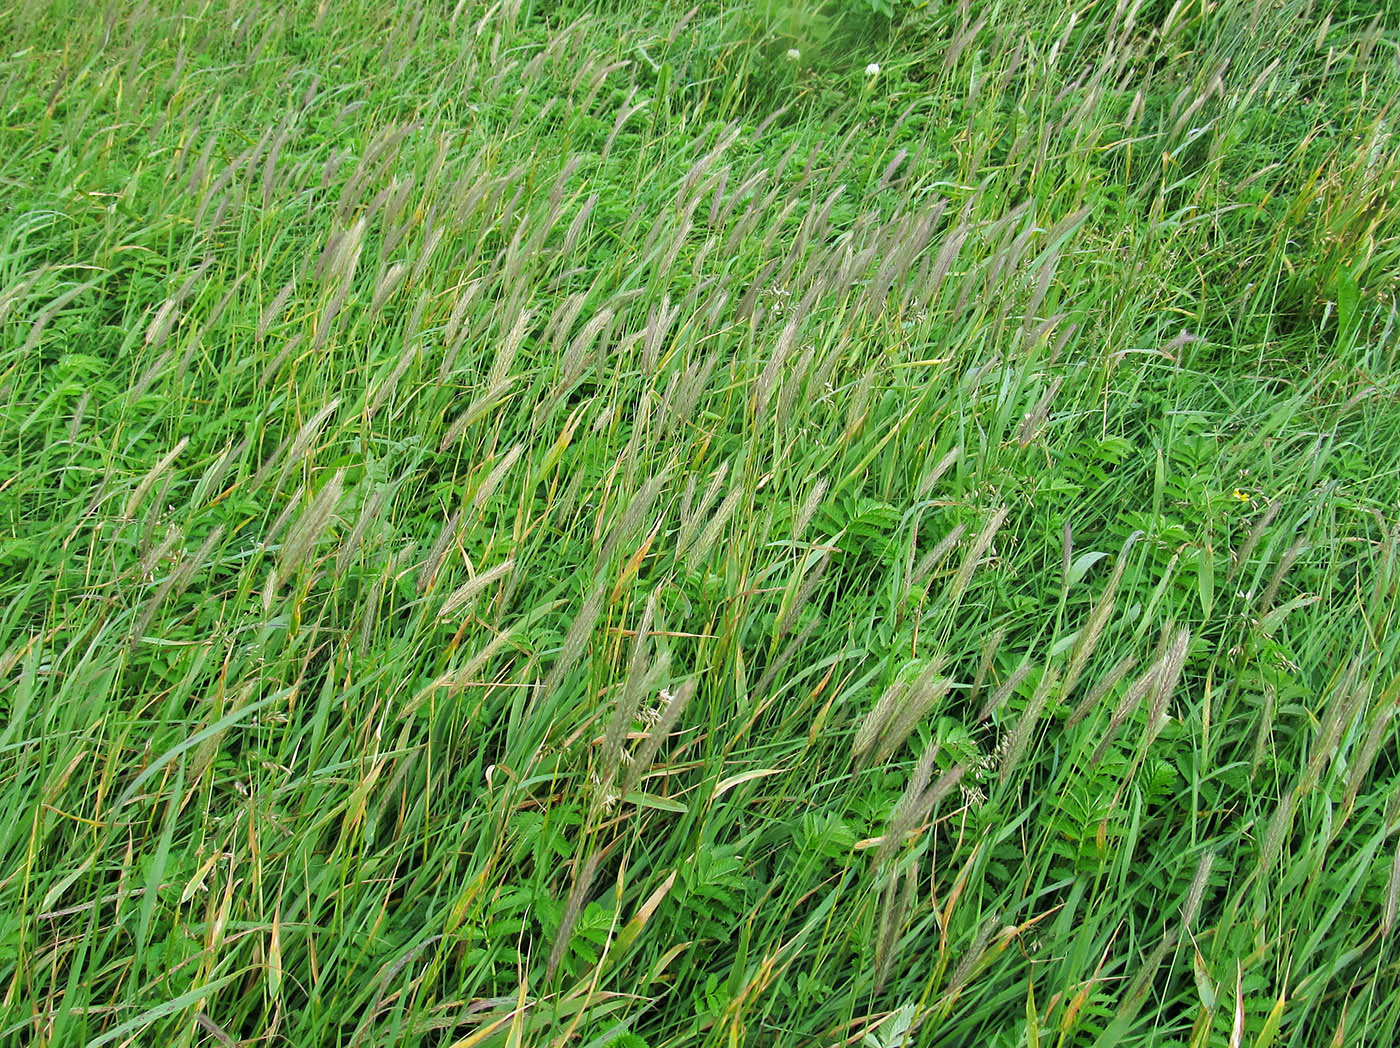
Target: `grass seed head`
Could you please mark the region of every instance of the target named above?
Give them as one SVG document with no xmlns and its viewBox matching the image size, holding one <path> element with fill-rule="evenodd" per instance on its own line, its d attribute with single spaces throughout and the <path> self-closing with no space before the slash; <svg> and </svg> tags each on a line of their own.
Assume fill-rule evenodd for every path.
<svg viewBox="0 0 1400 1048">
<path fill-rule="evenodd" d="M 442 564 L 450 548 L 458 538 L 459 522 L 462 514 L 459 508 L 451 514 L 444 522 L 432 547 L 417 576 L 417 590 L 419 594 L 426 593 L 435 581 Z"/>
<path fill-rule="evenodd" d="M 939 675 L 947 660 L 941 656 L 933 660 L 910 685 L 896 707 L 886 719 L 871 758 L 873 763 L 880 764 L 889 759 L 907 739 L 915 727 L 950 689 L 954 681 Z"/>
<path fill-rule="evenodd" d="M 602 858 L 602 851 L 593 851 L 577 871 L 574 883 L 567 898 L 563 914 L 550 951 L 546 972 L 546 982 L 550 981 L 567 953 L 577 920 L 583 909 L 586 898 Z"/>
<path fill-rule="evenodd" d="M 955 994 L 964 987 L 984 955 L 992 936 L 1001 926 L 1002 919 L 1000 913 L 992 913 L 981 925 L 974 939 L 963 955 L 954 971 L 949 983 L 948 994 Z"/>
<path fill-rule="evenodd" d="M 819 477 L 805 497 L 794 518 L 793 527 L 793 541 L 798 543 L 815 515 L 829 487 L 829 480 L 825 477 Z"/>
<path fill-rule="evenodd" d="M 1175 632 L 1158 665 L 1150 702 L 1147 732 L 1144 746 L 1150 746 L 1162 729 L 1166 721 L 1166 708 L 1175 689 L 1183 669 L 1190 642 L 1190 632 L 1183 628 Z"/>
<path fill-rule="evenodd" d="M 1096 708 L 1105 695 L 1109 693 L 1138 662 L 1137 655 L 1127 655 L 1122 658 L 1100 679 L 1086 696 L 1072 712 L 1066 723 L 1066 727 L 1074 727 Z"/>
<path fill-rule="evenodd" d="M 1002 626 L 993 631 L 985 641 L 972 686 L 969 692 L 968 705 L 974 705 L 990 673 L 997 654 L 1006 635 L 1006 627 Z M 985 718 L 979 716 L 979 720 Z"/>
<path fill-rule="evenodd" d="M 1028 657 L 1022 662 L 988 699 L 977 715 L 976 722 L 980 724 L 996 714 L 1029 674 L 1032 666 Z"/>
<path fill-rule="evenodd" d="M 660 715 L 650 727 L 647 735 L 629 768 L 624 783 L 623 795 L 630 793 L 641 780 L 642 776 L 650 769 L 661 747 L 673 732 L 677 723 L 696 693 L 698 683 L 692 677 L 673 690 L 663 690 L 661 696 L 663 703 Z"/>
<path fill-rule="evenodd" d="M 1044 672 L 1024 711 L 1019 718 L 1006 744 L 997 777 L 1003 782 L 1007 781 L 1022 759 L 1026 747 L 1038 724 L 1047 701 L 1059 678 L 1058 671 L 1053 666 Z"/>
<path fill-rule="evenodd" d="M 1201 855 L 1182 912 L 1183 941 L 1195 924 L 1209 880 L 1216 856 L 1216 852 L 1208 850 Z"/>
<path fill-rule="evenodd" d="M 975 572 L 983 556 L 991 545 L 994 538 L 1009 513 L 1010 506 L 1002 506 L 988 520 L 972 543 L 950 588 L 947 603 L 950 608 L 955 609 L 959 607 L 963 595 Z"/>
<path fill-rule="evenodd" d="M 1276 499 L 1268 505 L 1252 527 L 1239 551 L 1233 558 L 1228 578 L 1232 581 L 1243 568 L 1263 535 L 1268 529 L 1282 508 L 1284 502 Z"/>
<path fill-rule="evenodd" d="M 884 728 L 907 693 L 909 686 L 906 682 L 896 680 L 889 685 L 863 720 L 852 743 L 852 756 L 858 767 L 864 767 L 874 752 Z"/>
<path fill-rule="evenodd" d="M 1107 751 L 1122 725 L 1135 710 L 1143 698 L 1155 684 L 1159 665 L 1154 661 L 1153 665 L 1146 670 L 1128 689 L 1112 715 L 1109 723 L 1088 762 L 1090 767 L 1095 766 Z"/>
<path fill-rule="evenodd" d="M 1384 899 L 1380 926 L 1382 938 L 1388 938 L 1395 927 L 1397 913 L 1400 909 L 1400 841 L 1397 841 L 1396 851 L 1392 858 Z"/>
<path fill-rule="evenodd" d="M 342 495 L 344 472 L 342 468 L 325 484 L 303 516 L 292 529 L 287 540 L 283 545 L 279 559 L 279 572 L 284 578 L 289 577 L 298 569 L 320 539 L 333 517 Z"/>
<path fill-rule="evenodd" d="M 1095 605 L 1072 650 L 1069 666 L 1065 674 L 1062 695 L 1067 700 L 1077 685 L 1114 611 L 1119 589 L 1128 561 L 1128 553 L 1142 533 L 1136 530 L 1126 540 L 1121 550 L 1104 591 Z"/>
<path fill-rule="evenodd" d="M 959 523 L 919 561 L 910 574 L 910 586 L 920 586 L 941 564 L 944 559 L 957 547 L 966 531 L 966 525 Z"/>
</svg>

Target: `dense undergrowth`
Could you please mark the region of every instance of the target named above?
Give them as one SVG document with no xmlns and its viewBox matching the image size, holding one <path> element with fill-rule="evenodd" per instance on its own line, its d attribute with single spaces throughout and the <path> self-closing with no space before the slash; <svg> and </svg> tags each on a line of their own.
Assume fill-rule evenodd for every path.
<svg viewBox="0 0 1400 1048">
<path fill-rule="evenodd" d="M 1384 1044 L 1400 1020 L 1397 896 L 1400 509 L 1400 266 L 1400 18 L 1369 2 L 937 2 L 894 5 L 894 21 L 850 5 L 467 2 L 81 4 L 28 0 L 0 15 L 0 800 L 0 1043 L 32 1045 L 1131 1045 Z"/>
</svg>

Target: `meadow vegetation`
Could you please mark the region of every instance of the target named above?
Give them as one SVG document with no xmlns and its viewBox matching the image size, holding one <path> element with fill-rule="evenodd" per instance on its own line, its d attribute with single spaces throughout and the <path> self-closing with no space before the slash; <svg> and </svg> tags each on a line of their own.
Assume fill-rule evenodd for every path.
<svg viewBox="0 0 1400 1048">
<path fill-rule="evenodd" d="M 1006 0 L 857 4 L 363 0 L 15 1 L 0 18 L 0 1044 L 677 1048 L 1387 1044 L 1400 1021 L 1400 734 L 1400 329 L 1399 14 L 1381 3 L 1335 0 Z"/>
</svg>

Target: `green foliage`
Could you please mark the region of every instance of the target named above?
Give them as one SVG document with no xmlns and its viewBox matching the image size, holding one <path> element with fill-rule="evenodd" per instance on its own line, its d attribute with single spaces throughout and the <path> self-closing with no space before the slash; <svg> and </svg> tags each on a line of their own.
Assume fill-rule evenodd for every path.
<svg viewBox="0 0 1400 1048">
<path fill-rule="evenodd" d="M 36 0 L 0 11 L 0 186 L 0 1045 L 240 1044 L 724 1048 L 742 1045 L 1302 1045 L 1383 1041 L 1400 1022 L 1396 963 L 1400 554 L 1396 273 L 1400 271 L 1400 155 L 1392 147 L 1395 19 L 1372 4 L 1093 2 L 426 3 L 82 5 Z"/>
</svg>

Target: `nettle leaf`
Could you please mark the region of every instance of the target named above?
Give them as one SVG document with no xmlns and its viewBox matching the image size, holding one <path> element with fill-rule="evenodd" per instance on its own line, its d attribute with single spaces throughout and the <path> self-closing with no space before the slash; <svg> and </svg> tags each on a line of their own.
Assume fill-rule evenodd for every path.
<svg viewBox="0 0 1400 1048">
<path fill-rule="evenodd" d="M 572 930 L 569 943 L 569 958 L 566 965 L 571 974 L 578 976 L 593 967 L 598 961 L 616 924 L 614 906 L 605 901 L 595 901 L 588 904 L 578 918 Z"/>
<path fill-rule="evenodd" d="M 688 894 L 703 902 L 700 908 L 712 911 L 717 906 L 728 916 L 738 914 L 745 906 L 745 896 L 758 887 L 758 882 L 747 874 L 745 861 L 732 846 L 717 846 L 710 849 L 703 849 L 694 861 L 681 869 L 681 878 Z"/>
<path fill-rule="evenodd" d="M 595 901 L 587 905 L 575 926 L 574 936 L 600 946 L 606 943 L 614 920 L 615 908 L 600 901 Z"/>
<path fill-rule="evenodd" d="M 1149 801 L 1173 794 L 1181 782 L 1181 776 L 1177 769 L 1168 761 L 1158 758 L 1149 758 L 1144 764 L 1143 785 Z"/>
<path fill-rule="evenodd" d="M 973 768 L 983 755 L 977 740 L 970 730 L 960 721 L 947 717 L 939 717 L 934 726 L 934 735 L 938 740 L 941 747 L 939 764 L 949 766 L 960 764 Z M 947 760 L 942 759 L 946 752 Z"/>
<path fill-rule="evenodd" d="M 892 543 L 901 519 L 900 511 L 891 504 L 871 498 L 846 496 L 833 504 L 824 506 L 818 515 L 819 524 L 830 534 L 839 536 L 838 544 L 844 551 L 864 556 L 882 556 Z"/>
<path fill-rule="evenodd" d="M 511 830 L 515 837 L 515 845 L 512 855 L 514 861 L 518 861 L 526 855 L 536 850 L 540 832 L 544 824 L 544 819 L 541 813 L 533 811 L 518 812 L 511 821 Z"/>
<path fill-rule="evenodd" d="M 858 836 L 849 824 L 835 813 L 823 814 L 808 813 L 804 815 L 793 836 L 800 853 L 813 852 L 826 858 L 839 859 L 847 857 L 858 840 Z"/>
<path fill-rule="evenodd" d="M 650 1048 L 648 1042 L 637 1034 L 626 1032 L 617 1035 L 602 1042 L 602 1048 Z"/>
</svg>

